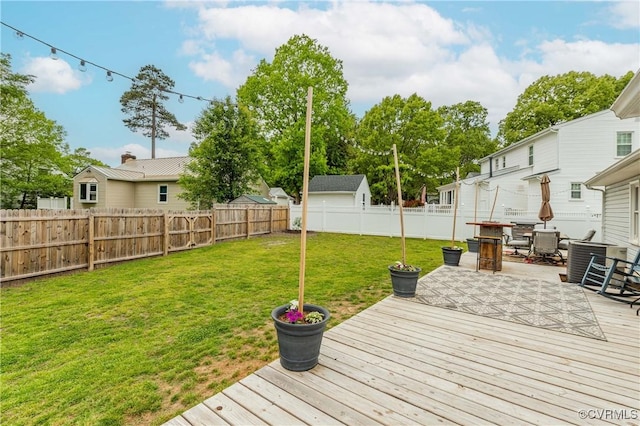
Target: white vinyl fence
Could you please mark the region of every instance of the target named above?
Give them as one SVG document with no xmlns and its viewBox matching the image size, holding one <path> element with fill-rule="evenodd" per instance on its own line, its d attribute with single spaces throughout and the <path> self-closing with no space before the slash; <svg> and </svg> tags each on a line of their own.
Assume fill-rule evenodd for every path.
<svg viewBox="0 0 640 426">
<path fill-rule="evenodd" d="M 323 204 L 322 206 L 308 206 L 307 229 L 312 231 L 384 236 L 400 236 L 400 222 L 398 206 L 392 206 L 340 207 Z M 449 205 L 435 205 L 431 204 L 423 207 L 403 209 L 405 230 L 405 237 L 430 239 L 451 240 L 453 231 L 453 208 Z M 593 241 L 601 241 L 601 215 L 587 209 L 582 211 L 562 212 L 554 212 L 555 218 L 547 223 L 547 228 L 553 227 L 572 238 L 580 238 L 586 234 L 589 229 L 596 229 L 596 234 Z M 469 222 L 489 220 L 491 211 L 475 211 L 463 208 L 457 209 L 455 239 L 461 242 L 474 236 L 474 226 L 465 224 Z M 491 220 L 503 223 L 522 222 L 542 223 L 537 217 L 537 212 L 516 211 L 509 209 L 495 209 Z M 294 227 L 297 218 L 302 216 L 302 205 L 290 205 L 290 226 Z M 509 232 L 508 227 L 504 231 Z"/>
</svg>

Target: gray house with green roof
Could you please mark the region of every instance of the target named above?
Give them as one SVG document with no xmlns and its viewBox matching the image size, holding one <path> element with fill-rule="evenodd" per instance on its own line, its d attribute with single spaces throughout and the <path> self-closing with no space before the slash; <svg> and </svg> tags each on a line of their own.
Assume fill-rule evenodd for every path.
<svg viewBox="0 0 640 426">
<path fill-rule="evenodd" d="M 367 179 L 365 175 L 362 174 L 358 175 L 323 175 L 315 176 L 309 181 L 308 198 L 308 206 L 328 206 L 351 207 L 361 206 L 365 207 L 371 205 L 371 194 Z"/>
</svg>

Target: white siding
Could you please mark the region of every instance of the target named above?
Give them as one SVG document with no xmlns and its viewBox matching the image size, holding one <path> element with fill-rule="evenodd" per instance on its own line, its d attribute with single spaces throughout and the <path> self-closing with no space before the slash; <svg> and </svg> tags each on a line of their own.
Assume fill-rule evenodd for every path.
<svg viewBox="0 0 640 426">
<path fill-rule="evenodd" d="M 630 199 L 629 188 L 629 180 L 605 188 L 605 204 L 603 214 L 603 242 L 615 245 L 627 247 L 627 259 L 632 260 L 640 247 L 629 242 Z"/>
<path fill-rule="evenodd" d="M 637 149 L 640 145 L 640 118 L 618 119 L 611 110 L 607 110 L 559 125 L 553 130 L 548 130 L 529 140 L 520 142 L 494 154 L 500 160 L 498 169 L 495 168 L 495 161 L 492 157 L 491 176 L 489 158 L 481 163 L 481 175 L 479 179 L 483 181 L 478 197 L 478 209 L 491 209 L 495 201 L 496 209 L 502 208 L 535 212 L 540 208 L 540 189 L 539 180 L 534 176 L 549 171 L 551 195 L 550 203 L 554 211 L 601 213 L 602 195 L 600 191 L 591 191 L 581 186 L 581 200 L 571 199 L 571 183 L 582 183 L 594 176 L 596 172 L 604 169 L 620 159 L 615 156 L 617 132 L 632 132 L 632 148 Z M 467 206 L 474 206 L 475 188 L 474 183 L 477 178 L 471 178 L 463 181 L 460 188 L 459 201 Z M 528 166 L 529 150 L 530 145 L 534 145 L 534 165 Z M 502 168 L 502 157 L 506 157 L 506 168 Z M 533 175 L 528 181 L 522 178 Z"/>
<path fill-rule="evenodd" d="M 355 205 L 355 201 L 356 193 L 352 192 L 348 192 L 332 193 L 327 192 L 323 193 L 308 193 L 308 206 L 322 206 L 324 201 L 327 205 L 348 207 L 352 207 Z"/>
</svg>

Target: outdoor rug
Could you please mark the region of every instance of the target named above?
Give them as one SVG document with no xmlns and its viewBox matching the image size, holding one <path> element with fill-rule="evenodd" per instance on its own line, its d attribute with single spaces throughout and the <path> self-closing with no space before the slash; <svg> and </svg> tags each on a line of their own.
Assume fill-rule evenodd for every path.
<svg viewBox="0 0 640 426">
<path fill-rule="evenodd" d="M 601 340 L 606 340 L 582 288 L 575 284 L 545 281 L 536 278 L 502 274 L 491 275 L 454 267 L 443 266 L 419 279 L 416 291 L 416 297 L 408 300 L 444 308 L 537 327 Z"/>
</svg>

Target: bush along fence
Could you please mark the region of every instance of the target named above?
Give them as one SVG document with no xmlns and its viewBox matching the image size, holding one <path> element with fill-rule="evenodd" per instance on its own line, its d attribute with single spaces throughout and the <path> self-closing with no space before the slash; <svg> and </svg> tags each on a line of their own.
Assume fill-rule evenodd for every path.
<svg viewBox="0 0 640 426">
<path fill-rule="evenodd" d="M 290 219 L 288 206 L 217 205 L 210 211 L 171 211 L 140 209 L 31 210 L 0 210 L 0 283 L 81 269 L 91 270 L 106 264 L 153 256 L 167 255 L 172 252 L 210 245 L 218 241 L 243 238 L 287 230 Z"/>
</svg>

